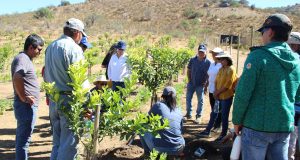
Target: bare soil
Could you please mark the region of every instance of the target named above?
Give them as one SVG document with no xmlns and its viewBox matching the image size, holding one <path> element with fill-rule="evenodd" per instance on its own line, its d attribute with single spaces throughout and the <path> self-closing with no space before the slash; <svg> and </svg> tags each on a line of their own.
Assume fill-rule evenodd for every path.
<svg viewBox="0 0 300 160">
<path fill-rule="evenodd" d="M 196 137 L 206 126 L 209 119 L 210 109 L 208 95 L 205 95 L 204 100 L 202 123 L 200 125 L 196 124 L 192 121 L 187 121 L 184 125 L 185 132 L 184 137 L 186 141 L 186 146 L 184 152 L 184 156 L 180 159 L 210 159 L 215 160 L 222 159 L 221 155 L 224 148 L 231 145 L 231 143 L 227 144 L 223 144 L 212 142 L 217 137 L 219 133 L 213 133 L 211 138 L 200 139 Z M 41 100 L 39 108 L 38 115 L 34 132 L 32 136 L 32 142 L 29 148 L 29 155 L 30 159 L 39 159 L 37 160 L 49 159 L 51 153 L 52 143 L 52 136 L 50 132 L 49 113 L 49 109 L 45 102 L 45 93 L 41 92 Z M 125 141 L 120 141 L 118 137 L 104 139 L 100 144 L 99 156 L 97 157 L 100 159 L 107 159 L 111 160 L 116 159 L 144 159 L 142 147 L 138 137 L 136 138 L 131 146 L 127 146 Z M 0 116 L 0 160 L 11 160 L 15 159 L 15 137 L 16 121 L 14 115 L 13 109 L 10 109 Z M 7 82 L 5 83 L 0 83 L 0 98 L 13 98 L 13 90 L 11 82 Z M 194 151 L 200 147 L 206 150 L 205 154 L 200 158 L 194 156 Z M 239 66 L 239 73 L 241 73 L 242 68 L 241 66 L 247 56 L 241 54 Z M 182 113 L 185 114 L 185 92 L 182 97 Z M 193 97 L 193 114 L 195 114 L 195 109 L 197 102 L 196 96 Z M 150 104 L 148 103 L 144 105 L 142 111 L 147 112 L 148 111 Z M 182 83 L 184 76 L 180 75 L 179 80 Z M 81 146 L 80 155 L 84 154 Z M 95 73 L 97 69 L 93 68 L 93 73 Z M 43 79 L 39 79 L 40 83 Z M 231 115 L 229 119 L 231 120 Z"/>
</svg>

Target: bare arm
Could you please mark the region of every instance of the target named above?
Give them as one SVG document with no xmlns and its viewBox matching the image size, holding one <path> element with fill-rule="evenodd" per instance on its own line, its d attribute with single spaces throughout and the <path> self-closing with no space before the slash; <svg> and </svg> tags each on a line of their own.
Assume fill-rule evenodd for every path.
<svg viewBox="0 0 300 160">
<path fill-rule="evenodd" d="M 34 99 L 33 96 L 26 96 L 25 91 L 24 84 L 24 80 L 22 75 L 18 73 L 15 73 L 13 76 L 13 83 L 16 93 L 22 102 L 28 103 L 32 105 L 34 103 Z"/>
</svg>

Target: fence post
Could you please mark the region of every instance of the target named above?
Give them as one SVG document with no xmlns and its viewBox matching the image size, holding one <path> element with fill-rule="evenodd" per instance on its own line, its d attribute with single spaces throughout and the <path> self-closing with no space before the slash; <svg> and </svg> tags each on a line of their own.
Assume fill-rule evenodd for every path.
<svg viewBox="0 0 300 160">
<path fill-rule="evenodd" d="M 100 111 L 101 106 L 99 103 L 96 107 L 95 119 L 94 124 L 94 129 L 93 144 L 93 157 L 95 158 L 96 155 L 98 151 L 98 137 L 99 127 Z"/>
</svg>

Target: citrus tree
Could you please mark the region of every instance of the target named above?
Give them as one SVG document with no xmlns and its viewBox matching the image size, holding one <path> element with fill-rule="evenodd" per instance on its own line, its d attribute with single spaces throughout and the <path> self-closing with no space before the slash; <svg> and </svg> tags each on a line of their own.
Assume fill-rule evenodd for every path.
<svg viewBox="0 0 300 160">
<path fill-rule="evenodd" d="M 90 154 L 93 150 L 93 141 L 95 141 L 93 121 L 92 119 L 88 119 L 84 117 L 87 110 L 96 110 L 97 106 L 104 105 L 108 107 L 106 113 L 100 116 L 99 124 L 96 135 L 99 142 L 101 142 L 104 137 L 119 135 L 121 139 L 129 139 L 132 134 L 134 133 L 143 135 L 146 131 L 157 135 L 159 130 L 166 129 L 170 123 L 166 120 L 161 121 L 161 116 L 148 115 L 140 112 L 134 115 L 131 110 L 139 108 L 141 103 L 139 97 L 143 96 L 137 96 L 133 98 L 129 94 L 136 89 L 135 85 L 137 81 L 137 77 L 134 73 L 130 79 L 125 79 L 125 89 L 120 88 L 121 91 L 115 92 L 110 89 L 106 88 L 99 92 L 95 91 L 90 94 L 88 89 L 83 87 L 83 83 L 87 80 L 86 72 L 89 64 L 84 61 L 79 61 L 81 62 L 71 65 L 68 72 L 72 81 L 69 85 L 73 87 L 70 103 L 71 108 L 62 107 L 63 112 L 67 118 L 69 123 L 69 127 L 81 141 L 84 145 L 88 153 L 87 158 L 91 158 Z M 48 95 L 49 94 L 51 100 L 57 103 L 61 103 L 62 101 L 59 94 L 59 89 L 55 87 L 55 83 L 44 83 L 43 87 Z"/>
</svg>

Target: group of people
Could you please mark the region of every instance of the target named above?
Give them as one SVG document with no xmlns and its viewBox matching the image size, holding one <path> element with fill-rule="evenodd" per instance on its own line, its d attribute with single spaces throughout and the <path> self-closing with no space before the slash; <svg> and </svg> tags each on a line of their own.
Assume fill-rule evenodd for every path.
<svg viewBox="0 0 300 160">
<path fill-rule="evenodd" d="M 72 18 L 66 21 L 63 28 L 63 35 L 48 46 L 45 52 L 45 65 L 43 69 L 43 77 L 46 82 L 55 82 L 56 87 L 60 89 L 60 99 L 64 101 L 60 105 L 50 100 L 49 103 L 49 112 L 53 138 L 53 146 L 50 159 L 56 160 L 63 159 L 75 159 L 77 155 L 77 145 L 79 140 L 69 128 L 67 119 L 61 110 L 60 110 L 62 106 L 69 107 L 70 96 L 72 95 L 72 87 L 67 84 L 72 81 L 71 80 L 67 72 L 70 65 L 84 59 L 84 51 L 92 46 L 87 40 L 87 35 L 84 30 L 84 25 L 82 21 L 78 19 Z M 14 90 L 14 106 L 15 116 L 17 120 L 16 141 L 16 159 L 19 160 L 28 159 L 28 149 L 37 115 L 37 111 L 40 98 L 39 96 L 40 90 L 34 66 L 31 60 L 40 54 L 44 45 L 44 40 L 39 36 L 35 34 L 31 34 L 26 38 L 23 52 L 20 52 L 14 59 L 11 66 L 11 71 Z M 127 58 L 124 54 L 126 48 L 126 44 L 124 41 L 120 41 L 115 45 L 116 53 L 113 54 L 108 64 L 108 80 L 102 76 L 98 77 L 94 82 L 95 86 L 94 90 L 102 89 L 103 85 L 107 85 L 107 81 L 112 81 L 113 90 L 117 90 L 117 86 L 124 87 L 124 79 L 130 75 L 130 71 L 126 62 Z"/>
<path fill-rule="evenodd" d="M 148 114 L 160 115 L 170 121 L 170 128 L 159 131 L 160 138 L 154 137 L 150 132 L 140 136 L 145 153 L 149 153 L 154 148 L 160 152 L 166 152 L 167 154 L 178 155 L 182 153 L 185 146 L 185 141 L 182 135 L 183 122 L 192 118 L 192 98 L 195 91 L 198 99 L 195 122 L 200 124 L 203 107 L 203 97 L 208 91 L 211 111 L 209 123 L 204 130 L 198 134 L 198 137 L 209 137 L 211 132 L 217 130 L 222 126 L 222 130 L 216 141 L 222 141 L 227 134 L 229 123 L 229 116 L 232 103 L 233 103 L 233 112 L 232 121 L 234 125 L 235 135 L 240 135 L 242 140 L 242 159 L 249 160 L 271 159 L 286 160 L 294 156 L 297 136 L 295 125 L 299 124 L 300 103 L 300 32 L 292 32 L 292 24 L 289 18 L 282 14 L 273 14 L 267 18 L 258 32 L 261 33 L 263 46 L 253 47 L 245 62 L 243 73 L 238 79 L 231 55 L 219 48 L 211 50 L 213 61 L 207 58 L 207 46 L 203 44 L 199 45 L 196 56 L 190 59 L 187 72 L 188 80 L 186 98 L 186 114 L 184 118 L 176 102 L 176 92 L 174 88 L 169 86 L 164 88 L 162 95 L 162 100 L 153 105 Z M 67 71 L 70 65 L 84 59 L 84 50 L 90 47 L 87 42 L 87 36 L 84 30 L 84 25 L 79 19 L 71 18 L 65 22 L 63 29 L 64 33 L 61 37 L 50 44 L 45 51 L 45 67 L 44 78 L 46 82 L 55 82 L 56 87 L 60 89 L 60 98 L 64 101 L 60 106 L 50 100 L 49 106 L 51 123 L 53 128 L 53 146 L 50 160 L 75 159 L 77 155 L 77 149 L 78 139 L 68 127 L 68 121 L 60 109 L 61 106 L 70 107 L 69 104 L 72 88 L 67 84 L 71 81 Z M 11 71 L 15 95 L 14 102 L 14 110 L 17 121 L 16 140 L 16 159 L 28 159 L 28 148 L 37 115 L 37 110 L 39 103 L 39 86 L 32 59 L 40 54 L 44 45 L 43 39 L 35 34 L 31 34 L 25 39 L 24 51 L 19 53 L 14 59 L 11 66 Z M 127 58 L 125 53 L 126 45 L 125 41 L 120 41 L 111 48 L 115 54 L 110 54 L 103 64 L 107 69 L 107 78 L 112 81 L 112 90 L 118 90 L 117 86 L 124 87 L 124 78 L 130 76 L 130 69 L 126 63 Z M 108 80 L 103 76 L 94 82 L 96 90 L 107 84 Z"/>
</svg>

